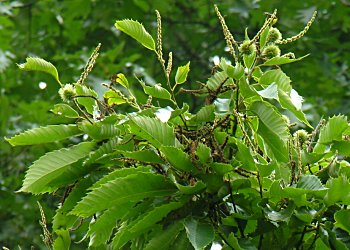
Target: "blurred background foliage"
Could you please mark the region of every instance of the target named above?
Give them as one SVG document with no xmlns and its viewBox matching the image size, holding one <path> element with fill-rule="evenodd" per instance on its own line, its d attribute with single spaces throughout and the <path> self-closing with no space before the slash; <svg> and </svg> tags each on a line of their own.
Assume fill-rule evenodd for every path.
<svg viewBox="0 0 350 250">
<path fill-rule="evenodd" d="M 287 65 L 283 68 L 292 79 L 294 88 L 305 98 L 304 109 L 312 123 L 317 124 L 321 116 L 339 113 L 349 114 L 350 100 L 350 0 L 263 1 L 255 0 L 198 0 L 194 1 L 182 0 L 38 0 L 0 1 L 0 175 L 0 246 L 28 249 L 32 246 L 37 250 L 44 247 L 40 237 L 42 231 L 39 224 L 40 214 L 36 201 L 39 200 L 43 206 L 49 223 L 61 195 L 38 197 L 14 193 L 21 185 L 25 171 L 32 161 L 52 148 L 43 146 L 12 148 L 3 138 L 14 134 L 22 130 L 47 124 L 55 124 L 63 122 L 62 118 L 53 115 L 50 111 L 58 98 L 58 85 L 51 77 L 38 73 L 23 73 L 18 70 L 16 63 L 24 62 L 27 56 L 38 56 L 52 62 L 58 69 L 62 83 L 73 82 L 77 80 L 92 50 L 101 42 L 102 48 L 94 70 L 89 76 L 88 83 L 98 92 L 102 92 L 100 83 L 107 82 L 112 75 L 121 72 L 128 76 L 135 94 L 139 95 L 137 82 L 132 78 L 133 74 L 144 77 L 146 81 L 155 83 L 164 81 L 155 57 L 141 46 L 116 30 L 113 25 L 117 19 L 131 18 L 142 22 L 148 31 L 156 35 L 155 9 L 159 10 L 162 16 L 164 53 L 173 52 L 174 58 L 174 68 L 191 60 L 191 69 L 189 83 L 185 88 L 193 88 L 200 82 L 206 81 L 218 56 L 228 56 L 220 25 L 214 12 L 213 4 L 217 4 L 226 18 L 227 24 L 237 40 L 243 40 L 245 27 L 249 27 L 248 33 L 252 36 L 258 31 L 265 19 L 265 12 L 272 12 L 277 8 L 279 20 L 277 26 L 285 37 L 293 36 L 303 29 L 310 18 L 314 10 L 318 10 L 317 19 L 305 37 L 292 44 L 281 45 L 282 53 L 293 51 L 297 57 L 311 53 L 308 57 L 296 64 Z M 195 108 L 199 100 L 189 96 L 187 100 Z"/>
</svg>

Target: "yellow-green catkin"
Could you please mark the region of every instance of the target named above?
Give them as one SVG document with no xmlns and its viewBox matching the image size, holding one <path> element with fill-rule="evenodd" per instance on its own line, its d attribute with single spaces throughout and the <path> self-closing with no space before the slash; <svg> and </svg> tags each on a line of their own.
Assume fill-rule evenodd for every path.
<svg viewBox="0 0 350 250">
<path fill-rule="evenodd" d="M 316 10 L 313 14 L 313 15 L 310 20 L 302 31 L 298 34 L 292 37 L 278 41 L 276 41 L 276 44 L 285 44 L 296 41 L 297 40 L 304 36 L 311 26 L 315 19 L 317 14 L 317 12 Z"/>
<path fill-rule="evenodd" d="M 98 58 L 99 53 L 98 53 L 101 46 L 101 44 L 100 42 L 93 52 L 89 58 L 88 61 L 85 66 L 83 72 L 80 77 L 78 81 L 77 80 L 77 84 L 83 84 L 88 75 L 91 71 L 92 70 L 95 63 L 97 56 Z"/>
<path fill-rule="evenodd" d="M 227 25 L 226 24 L 225 20 L 221 14 L 217 6 L 218 5 L 214 5 L 215 10 L 222 27 L 225 39 L 230 53 L 234 58 L 236 62 L 238 61 L 237 58 L 235 50 L 233 45 L 236 45 L 237 47 L 237 43 L 235 40 L 233 36 L 229 30 Z"/>
<path fill-rule="evenodd" d="M 160 64 L 164 65 L 165 61 L 163 58 L 162 47 L 162 31 L 161 16 L 158 10 L 155 10 L 157 17 L 157 52 L 158 60 L 162 63 Z"/>
</svg>

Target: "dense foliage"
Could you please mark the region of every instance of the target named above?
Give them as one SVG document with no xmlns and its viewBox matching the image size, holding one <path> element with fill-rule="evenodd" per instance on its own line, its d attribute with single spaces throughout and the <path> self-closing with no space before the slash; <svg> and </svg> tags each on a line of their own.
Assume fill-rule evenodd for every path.
<svg viewBox="0 0 350 250">
<path fill-rule="evenodd" d="M 295 58 L 293 52 L 284 52 L 283 45 L 292 43 L 304 36 L 314 20 L 315 13 L 300 34 L 284 39 L 276 26 L 277 21 L 276 12 L 267 15 L 265 22 L 255 35 L 250 37 L 246 29 L 244 40 L 239 43 L 230 31 L 216 5 L 215 10 L 222 28 L 229 56 L 221 58 L 206 82 L 190 80 L 192 88 L 188 88 L 192 69 L 198 67 L 197 63 L 189 62 L 177 67 L 172 51 L 166 55 L 163 51 L 161 17 L 157 11 L 157 40 L 140 23 L 127 18 L 115 22 L 116 28 L 130 36 L 155 55 L 163 76 L 161 83 L 154 83 L 151 77 L 116 73 L 108 82 L 102 83 L 101 96 L 86 83 L 100 50 L 99 44 L 89 59 L 79 79 L 73 83 L 64 83 L 54 65 L 40 58 L 30 57 L 18 67 L 24 70 L 46 72 L 54 78 L 60 87 L 57 91 L 63 102 L 54 105 L 51 111 L 59 117 L 66 117 L 66 122 L 34 128 L 7 139 L 14 146 L 47 144 L 57 148 L 41 156 L 29 167 L 20 191 L 35 194 L 53 193 L 62 197 L 53 219 L 51 233 L 41 206 L 44 241 L 50 249 L 67 249 L 81 232 L 85 235 L 81 242 L 89 242 L 90 249 L 111 247 L 117 249 L 203 249 L 215 242 L 227 249 L 285 249 L 289 248 L 318 249 L 348 249 L 350 229 L 348 203 L 350 165 L 346 158 L 350 156 L 349 127 L 346 116 L 339 115 L 320 121 L 315 128 L 311 126 L 302 110 L 303 99 L 291 85 L 292 81 L 283 71 L 280 65 L 299 63 L 304 57 Z M 178 100 L 190 100 L 189 96 L 199 100 L 200 107 Z M 144 92 L 136 94 L 137 84 Z M 308 128 L 308 132 L 299 127 Z"/>
</svg>

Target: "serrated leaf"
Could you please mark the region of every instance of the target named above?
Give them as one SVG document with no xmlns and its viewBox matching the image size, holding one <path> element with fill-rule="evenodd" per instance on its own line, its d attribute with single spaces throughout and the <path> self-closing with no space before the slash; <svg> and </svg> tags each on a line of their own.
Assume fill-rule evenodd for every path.
<svg viewBox="0 0 350 250">
<path fill-rule="evenodd" d="M 343 132 L 348 128 L 347 118 L 343 115 L 337 115 L 339 116 L 334 116 L 328 120 L 327 124 L 320 130 L 320 133 L 319 138 L 316 145 L 314 149 L 314 152 L 319 153 L 323 153 L 326 148 L 325 144 L 329 144 L 335 141 L 341 141 Z"/>
<path fill-rule="evenodd" d="M 88 158 L 83 162 L 83 165 L 88 165 L 93 163 L 99 160 L 100 158 L 105 157 L 109 154 L 114 152 L 115 150 L 116 145 L 118 144 L 119 138 L 112 138 L 112 139 L 108 141 L 103 144 L 97 149 L 89 154 Z"/>
<path fill-rule="evenodd" d="M 202 143 L 199 143 L 196 150 L 196 155 L 197 155 L 199 159 L 203 164 L 211 161 L 212 160 L 211 153 L 211 149 L 209 147 Z"/>
<path fill-rule="evenodd" d="M 141 173 L 132 174 L 125 177 L 112 180 L 105 183 L 94 189 L 78 203 L 71 213 L 84 217 L 87 217 L 99 211 L 105 210 L 114 205 L 133 201 L 136 202 L 148 197 L 167 196 L 173 194 L 177 189 L 163 176 L 151 173 Z"/>
<path fill-rule="evenodd" d="M 338 202 L 340 202 L 343 204 L 350 205 L 350 183 L 347 177 L 343 175 L 340 176 L 336 178 L 331 178 L 327 181 L 326 186 L 328 188 L 327 193 L 324 198 L 325 202 L 328 206 L 330 206 Z"/>
<path fill-rule="evenodd" d="M 192 218 L 187 218 L 184 222 L 184 224 L 188 238 L 190 241 L 193 247 L 197 250 L 202 249 L 212 242 L 214 239 L 214 230 L 212 226 L 212 225 L 205 223 L 199 222 L 199 221 Z"/>
<path fill-rule="evenodd" d="M 291 81 L 290 79 L 282 70 L 278 69 L 273 69 L 275 70 L 270 70 L 265 72 L 260 78 L 258 83 L 264 86 L 267 86 L 274 83 L 276 84 L 279 90 L 282 90 L 287 93 L 290 93 L 292 89 L 291 84 L 290 86 Z"/>
<path fill-rule="evenodd" d="M 239 80 L 244 74 L 244 67 L 239 63 L 238 63 L 234 66 L 228 64 L 226 70 L 224 70 L 228 76 L 236 80 Z"/>
<path fill-rule="evenodd" d="M 110 208 L 97 218 L 96 221 L 91 222 L 89 226 L 88 234 L 90 237 L 89 246 L 97 247 L 98 246 L 107 243 L 111 236 L 114 228 L 117 226 L 117 221 L 123 217 L 132 209 L 133 203 L 123 203 L 121 204 L 116 204 L 114 207 Z"/>
<path fill-rule="evenodd" d="M 317 176 L 311 175 L 303 175 L 299 180 L 296 186 L 297 188 L 309 190 L 315 191 L 326 190 L 326 189 L 321 182 Z"/>
<path fill-rule="evenodd" d="M 238 151 L 236 155 L 238 162 L 239 160 L 242 164 L 241 168 L 248 170 L 256 171 L 257 169 L 253 155 L 249 147 L 248 147 L 239 140 L 236 140 L 236 144 L 238 148 Z"/>
<path fill-rule="evenodd" d="M 78 96 L 84 96 L 76 98 L 77 102 L 81 105 L 85 107 L 86 111 L 90 114 L 93 114 L 94 112 L 94 107 L 98 107 L 98 106 L 94 98 L 94 97 L 97 98 L 98 96 L 96 92 L 90 88 L 84 85 L 79 84 L 75 84 L 75 88 Z"/>
<path fill-rule="evenodd" d="M 171 202 L 167 204 L 163 204 L 154 208 L 150 211 L 145 214 L 140 218 L 138 219 L 137 223 L 130 228 L 130 231 L 136 232 L 139 231 L 143 231 L 147 229 L 149 229 L 155 224 L 160 221 L 172 211 L 177 209 L 183 206 L 184 202 Z"/>
<path fill-rule="evenodd" d="M 86 123 L 79 125 L 79 128 L 93 139 L 97 141 L 113 138 L 119 135 L 120 133 L 119 129 L 113 124 L 106 123 L 102 121 L 103 122 L 97 122 L 92 124 L 88 123 Z"/>
<path fill-rule="evenodd" d="M 279 65 L 288 64 L 294 62 L 299 61 L 303 59 L 309 55 L 308 53 L 307 55 L 297 58 L 295 58 L 295 59 L 283 56 L 277 56 L 270 59 L 265 62 L 261 65 L 258 66 L 270 66 Z"/>
<path fill-rule="evenodd" d="M 187 76 L 190 70 L 190 63 L 189 61 L 186 65 L 178 67 L 175 77 L 175 82 L 176 84 L 180 84 L 184 83 L 187 79 Z"/>
<path fill-rule="evenodd" d="M 212 76 L 209 78 L 206 84 L 206 85 L 209 89 L 214 91 L 216 90 L 225 83 L 228 79 L 228 78 L 227 74 L 223 71 L 221 72 L 217 72 Z"/>
<path fill-rule="evenodd" d="M 146 140 L 152 144 L 157 148 L 160 148 L 162 145 L 167 146 L 175 146 L 175 136 L 174 129 L 167 124 L 162 122 L 156 118 L 152 118 L 143 116 L 139 116 L 133 117 L 130 116 L 130 128 L 131 132 L 137 135 Z"/>
<path fill-rule="evenodd" d="M 214 105 L 207 105 L 203 107 L 202 107 L 191 120 L 192 120 L 198 123 L 203 123 L 207 122 L 212 121 L 215 119 L 215 113 L 214 115 L 215 107 Z"/>
<path fill-rule="evenodd" d="M 337 211 L 334 215 L 334 218 L 336 222 L 335 222 L 334 226 L 342 229 L 346 231 L 350 234 L 350 210 L 339 210 L 341 211 Z"/>
<path fill-rule="evenodd" d="M 280 114 L 276 111 L 270 103 L 264 102 L 259 101 L 252 104 L 249 109 L 259 117 L 259 123 L 258 132 L 262 137 L 267 145 L 271 150 L 275 158 L 279 161 L 288 162 L 288 156 L 287 141 L 289 137 L 289 132 L 287 125 Z"/>
<path fill-rule="evenodd" d="M 56 178 L 62 173 L 66 170 L 69 165 L 79 160 L 88 155 L 95 143 L 87 142 L 83 142 L 79 144 L 71 147 L 53 151 L 48 153 L 41 157 L 32 164 L 26 174 L 22 188 L 18 191 L 23 192 L 30 192 L 34 194 L 38 194 L 47 192 L 48 188 L 46 185 Z"/>
<path fill-rule="evenodd" d="M 176 222 L 172 224 L 165 229 L 160 232 L 161 233 L 156 234 L 156 236 L 149 241 L 145 247 L 144 250 L 156 250 L 154 249 L 161 250 L 166 250 L 171 249 L 170 245 L 174 240 L 177 236 L 179 232 L 183 229 L 183 225 L 180 221 L 176 221 Z"/>
<path fill-rule="evenodd" d="M 120 95 L 122 94 L 115 91 L 110 89 L 111 90 L 106 91 L 103 96 L 105 100 L 109 106 L 115 106 L 123 104 L 127 102 L 125 97 Z"/>
<path fill-rule="evenodd" d="M 63 125 L 51 125 L 44 127 L 35 128 L 21 133 L 9 139 L 5 138 L 12 146 L 25 145 L 31 145 L 47 143 L 58 141 L 74 136 L 76 136 L 82 133 L 76 125 L 67 125 L 61 124 Z"/>
<path fill-rule="evenodd" d="M 134 174 L 141 172 L 149 173 L 151 169 L 152 168 L 148 167 L 140 166 L 141 167 L 133 168 L 125 168 L 117 169 L 110 173 L 104 176 L 96 182 L 94 184 L 90 189 L 91 190 L 96 189 L 100 187 L 104 184 L 108 183 L 108 182 L 116 179 L 121 178 Z"/>
<path fill-rule="evenodd" d="M 183 151 L 182 149 L 169 146 L 164 146 L 160 147 L 160 150 L 167 160 L 171 165 L 173 167 L 178 170 L 183 171 L 189 172 L 193 172 L 196 170 L 192 163 L 192 162 L 188 154 L 184 152 Z"/>
<path fill-rule="evenodd" d="M 125 20 L 116 21 L 115 26 L 115 27 L 133 38 L 140 43 L 145 47 L 151 50 L 155 51 L 155 44 L 154 40 L 151 35 L 147 32 L 142 24 L 137 21 L 132 20 L 128 19 L 123 19 Z"/>
<path fill-rule="evenodd" d="M 54 105 L 54 108 L 51 110 L 50 111 L 57 115 L 61 115 L 66 117 L 69 118 L 78 118 L 80 117 L 77 111 L 76 112 L 73 108 L 66 104 L 62 103 Z"/>
<path fill-rule="evenodd" d="M 18 66 L 21 70 L 30 71 L 39 71 L 47 73 L 54 77 L 57 82 L 61 85 L 56 67 L 51 63 L 41 58 L 26 57 L 26 63 L 18 64 Z"/>
</svg>

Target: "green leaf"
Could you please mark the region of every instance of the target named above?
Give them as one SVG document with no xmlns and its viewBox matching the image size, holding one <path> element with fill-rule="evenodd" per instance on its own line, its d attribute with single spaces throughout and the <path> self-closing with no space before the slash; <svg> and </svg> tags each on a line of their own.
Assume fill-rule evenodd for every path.
<svg viewBox="0 0 350 250">
<path fill-rule="evenodd" d="M 172 250 L 193 250 L 193 248 L 190 242 L 187 237 L 186 231 L 184 230 L 182 230 L 178 235 L 174 242 L 172 246 Z"/>
<path fill-rule="evenodd" d="M 178 67 L 175 77 L 175 81 L 177 85 L 180 84 L 184 83 L 187 79 L 187 76 L 190 70 L 190 63 L 189 61 L 186 65 Z"/>
<path fill-rule="evenodd" d="M 61 149 L 50 152 L 41 157 L 32 164 L 26 174 L 22 188 L 18 191 L 23 192 L 30 192 L 34 194 L 46 193 L 48 189 L 47 184 L 56 178 L 62 173 L 66 170 L 69 165 L 79 160 L 88 155 L 95 143 L 87 142 L 83 142 L 79 144 L 66 149 L 66 148 Z"/>
<path fill-rule="evenodd" d="M 261 65 L 258 66 L 270 66 L 279 65 L 288 64 L 294 62 L 299 61 L 303 59 L 309 55 L 308 53 L 307 55 L 297 58 L 295 58 L 295 59 L 283 56 L 277 56 L 270 59 L 265 62 Z"/>
<path fill-rule="evenodd" d="M 189 195 L 191 194 L 195 194 L 200 192 L 206 188 L 206 184 L 201 181 L 197 181 L 194 186 L 188 186 L 182 185 L 176 182 L 175 183 L 175 184 L 181 193 Z"/>
<path fill-rule="evenodd" d="M 202 143 L 199 143 L 196 150 L 196 154 L 201 162 L 204 164 L 208 162 L 212 161 L 211 150 L 208 146 Z"/>
<path fill-rule="evenodd" d="M 260 36 L 259 44 L 260 46 L 260 50 L 262 50 L 266 44 L 267 40 L 267 37 L 269 32 L 269 28 L 265 28 L 262 32 Z"/>
<path fill-rule="evenodd" d="M 169 146 L 163 146 L 159 148 L 161 149 L 160 150 L 164 155 L 167 160 L 171 165 L 173 167 L 176 169 L 181 171 L 192 172 L 196 171 L 195 167 L 194 167 L 190 158 L 188 154 L 184 152 L 183 151 L 182 149 Z"/>
<path fill-rule="evenodd" d="M 249 69 L 253 65 L 256 58 L 256 51 L 255 51 L 249 55 L 244 54 L 243 57 L 243 59 L 245 67 Z"/>
<path fill-rule="evenodd" d="M 213 121 L 215 118 L 215 113 L 214 115 L 215 107 L 214 105 L 207 105 L 203 107 L 195 114 L 197 115 L 193 116 L 191 120 L 192 120 L 198 123 L 203 123 Z"/>
<path fill-rule="evenodd" d="M 328 206 L 334 205 L 335 203 L 340 202 L 343 204 L 350 205 L 350 183 L 347 177 L 343 175 L 340 176 L 336 178 L 331 178 L 327 181 L 326 186 L 328 188 L 327 193 L 324 198 L 325 202 Z"/>
<path fill-rule="evenodd" d="M 167 146 L 175 146 L 175 136 L 174 129 L 167 124 L 162 122 L 157 119 L 143 116 L 139 116 L 133 117 L 129 116 L 130 122 L 130 128 L 131 132 L 137 135 L 146 140 L 152 144 L 157 148 L 160 148 L 162 145 Z"/>
<path fill-rule="evenodd" d="M 97 161 L 102 158 L 107 156 L 109 154 L 114 152 L 115 150 L 116 145 L 118 144 L 119 138 L 112 138 L 112 139 L 108 141 L 103 144 L 96 150 L 90 153 L 88 157 L 83 163 L 83 165 L 89 165 L 96 162 Z"/>
<path fill-rule="evenodd" d="M 342 229 L 346 231 L 350 234 L 350 210 L 339 210 L 341 211 L 337 211 L 334 215 L 334 218 L 336 222 L 335 222 L 334 226 Z"/>
<path fill-rule="evenodd" d="M 115 26 L 115 27 L 133 38 L 140 43 L 145 47 L 151 50 L 155 51 L 155 44 L 154 40 L 151 35 L 147 32 L 142 24 L 137 21 L 132 20 L 128 19 L 123 19 L 125 20 L 116 21 Z"/>
<path fill-rule="evenodd" d="M 239 80 L 244 74 L 244 67 L 239 63 L 238 62 L 235 66 L 229 65 L 227 65 L 227 67 L 225 71 L 228 76 L 236 80 Z"/>
<path fill-rule="evenodd" d="M 276 70 L 271 70 L 267 71 L 260 77 L 259 84 L 264 85 L 262 86 L 267 86 L 274 83 L 277 85 L 279 90 L 282 90 L 287 93 L 290 93 L 292 89 L 291 84 L 290 86 L 291 81 L 289 77 L 281 70 L 279 69 L 274 69 Z"/>
<path fill-rule="evenodd" d="M 334 116 L 328 120 L 327 124 L 320 130 L 320 133 L 319 138 L 316 145 L 314 149 L 314 152 L 319 153 L 323 153 L 326 148 L 325 144 L 329 144 L 335 141 L 342 141 L 342 137 L 343 133 L 348 127 L 347 118 L 343 115 L 337 115 L 339 116 Z"/>
<path fill-rule="evenodd" d="M 289 137 L 289 131 L 287 125 L 280 114 L 276 111 L 272 105 L 266 102 L 259 101 L 254 103 L 248 108 L 259 117 L 259 123 L 258 132 L 262 137 L 266 143 L 273 153 L 274 157 L 279 161 L 288 162 L 288 152 L 286 144 Z"/>
<path fill-rule="evenodd" d="M 132 174 L 122 178 L 113 179 L 95 188 L 82 199 L 72 211 L 71 213 L 84 217 L 87 217 L 99 211 L 102 211 L 117 204 L 131 202 L 136 202 L 148 197 L 167 196 L 173 194 L 176 190 L 173 184 L 172 184 L 163 176 L 151 173 L 140 173 Z"/>
<path fill-rule="evenodd" d="M 149 95 L 151 95 L 151 96 L 159 99 L 163 99 L 170 100 L 171 98 L 171 94 L 166 89 L 161 86 L 161 84 L 156 84 L 153 86 L 149 86 L 143 85 L 144 92 Z"/>
<path fill-rule="evenodd" d="M 152 168 L 148 167 L 140 166 L 141 167 L 133 168 L 123 168 L 117 169 L 110 173 L 106 175 L 96 182 L 94 184 L 90 189 L 91 190 L 101 187 L 104 184 L 108 183 L 108 182 L 116 179 L 121 178 L 134 174 L 141 173 L 139 172 L 149 173 L 151 169 Z"/>
<path fill-rule="evenodd" d="M 275 83 L 271 83 L 273 84 L 268 85 L 268 87 L 262 90 L 256 92 L 264 98 L 273 99 L 279 100 L 278 93 L 278 89 L 276 84 Z"/>
<path fill-rule="evenodd" d="M 130 210 L 134 204 L 132 203 L 125 203 L 117 204 L 111 208 L 107 210 L 102 214 L 94 221 L 90 223 L 89 227 L 88 234 L 90 238 L 89 246 L 98 246 L 107 243 L 111 236 L 114 228 L 118 225 L 116 222 L 126 215 Z"/>
<path fill-rule="evenodd" d="M 212 76 L 209 78 L 206 84 L 207 87 L 211 90 L 215 91 L 221 86 L 228 80 L 228 78 L 227 74 L 223 71 L 221 72 L 217 72 Z"/>
<path fill-rule="evenodd" d="M 76 125 L 65 125 L 51 125 L 44 127 L 35 128 L 21 133 L 9 139 L 5 138 L 12 146 L 25 145 L 31 145 L 47 143 L 58 141 L 74 136 L 76 136 L 82 133 Z"/>
<path fill-rule="evenodd" d="M 141 162 L 150 163 L 164 164 L 164 162 L 156 152 L 152 150 L 131 151 L 126 151 L 118 150 L 118 152 L 122 154 L 124 157 L 136 160 Z"/>
<path fill-rule="evenodd" d="M 242 164 L 241 168 L 248 170 L 256 171 L 257 169 L 254 158 L 253 157 L 249 147 L 248 147 L 240 141 L 239 140 L 235 140 L 237 141 L 235 142 L 238 148 L 238 151 L 236 156 L 237 160 L 241 162 Z"/>
<path fill-rule="evenodd" d="M 56 67 L 51 63 L 41 58 L 26 57 L 26 63 L 20 64 L 18 64 L 18 66 L 21 70 L 30 71 L 39 71 L 47 73 L 53 76 L 57 82 L 61 85 Z"/>
<path fill-rule="evenodd" d="M 119 105 L 124 104 L 128 101 L 126 101 L 126 97 L 122 96 L 123 95 L 119 92 L 114 91 L 114 90 L 111 89 L 107 91 L 103 94 L 103 97 L 109 106 L 115 106 Z"/>
<path fill-rule="evenodd" d="M 119 135 L 120 133 L 119 129 L 113 124 L 111 124 L 101 121 L 103 122 L 95 122 L 94 124 L 86 123 L 79 125 L 79 127 L 83 132 L 87 134 L 93 139 L 97 141 L 113 138 Z"/>
<path fill-rule="evenodd" d="M 68 229 L 61 229 L 56 231 L 55 232 L 55 233 L 57 236 L 55 240 L 54 241 L 53 246 L 53 250 L 65 250 L 65 249 L 69 250 L 70 248 L 71 242 L 71 238 Z"/>
<path fill-rule="evenodd" d="M 124 74 L 120 73 L 118 74 L 117 75 L 116 82 L 120 84 L 127 89 L 129 88 L 129 83 L 127 79 Z"/>
<path fill-rule="evenodd" d="M 267 203 L 267 208 L 264 208 L 264 212 L 265 214 L 268 219 L 274 222 L 279 222 L 283 221 L 288 223 L 292 215 L 295 208 L 295 205 L 292 200 L 288 205 L 287 208 L 281 209 L 280 211 L 276 211 L 271 208 Z"/>
<path fill-rule="evenodd" d="M 80 117 L 77 111 L 76 112 L 73 108 L 66 104 L 62 103 L 54 105 L 54 108 L 51 110 L 50 111 L 57 115 L 61 115 L 66 117 L 69 118 L 78 118 Z"/>
<path fill-rule="evenodd" d="M 174 240 L 177 236 L 179 232 L 183 229 L 183 225 L 180 221 L 176 221 L 176 222 L 172 224 L 165 229 L 163 230 L 159 233 L 155 235 L 155 237 L 150 240 L 145 247 L 144 250 L 156 250 L 154 249 L 161 250 L 166 250 L 171 249 L 170 245 Z"/>
<path fill-rule="evenodd" d="M 177 209 L 183 206 L 184 202 L 169 202 L 171 203 L 163 204 L 154 208 L 139 219 L 138 220 L 136 224 L 132 226 L 129 230 L 135 232 L 141 232 L 147 229 L 149 229 L 158 222 L 160 221 L 172 211 Z"/>
<path fill-rule="evenodd" d="M 317 176 L 313 175 L 303 175 L 299 180 L 296 186 L 297 188 L 309 190 L 316 191 L 322 190 L 326 190 L 326 189 L 321 182 Z"/>
<path fill-rule="evenodd" d="M 85 107 L 86 111 L 90 114 L 93 114 L 94 112 L 94 108 L 97 108 L 98 106 L 94 98 L 94 97 L 97 98 L 98 96 L 96 92 L 88 87 L 84 85 L 79 84 L 75 84 L 75 88 L 78 96 L 84 96 L 76 98 L 77 102 L 81 105 Z"/>
<path fill-rule="evenodd" d="M 197 250 L 202 249 L 212 242 L 214 239 L 214 230 L 212 226 L 212 225 L 206 223 L 202 223 L 197 220 L 193 218 L 187 218 L 184 222 L 184 223 L 188 238 L 190 241 L 193 247 Z"/>
</svg>

